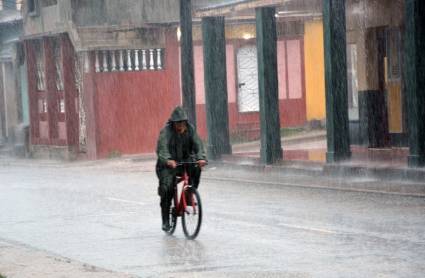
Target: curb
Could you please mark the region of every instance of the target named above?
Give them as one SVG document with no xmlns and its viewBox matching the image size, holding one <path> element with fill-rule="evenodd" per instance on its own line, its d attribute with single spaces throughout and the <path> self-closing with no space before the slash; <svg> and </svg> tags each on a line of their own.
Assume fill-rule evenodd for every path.
<svg viewBox="0 0 425 278">
<path fill-rule="evenodd" d="M 383 181 L 389 181 L 400 180 L 416 182 L 421 182 L 425 184 L 425 169 L 403 168 L 379 167 L 367 167 L 355 165 L 351 165 L 325 164 L 323 167 L 323 172 L 325 175 L 336 176 L 360 176 L 373 177 Z"/>
<path fill-rule="evenodd" d="M 425 169 L 396 168 L 382 167 L 367 167 L 355 165 L 327 164 L 308 161 L 285 161 L 280 165 L 268 165 L 260 164 L 257 159 L 246 160 L 242 162 L 234 161 L 222 161 L 210 163 L 210 165 L 226 169 L 246 170 L 251 173 L 267 174 L 276 178 L 272 182 L 280 185 L 279 176 L 286 175 L 303 175 L 313 177 L 343 180 L 341 182 L 326 186 L 311 185 L 311 186 L 293 184 L 292 186 L 329 189 L 351 191 L 381 193 L 421 197 L 425 197 Z M 364 178 L 372 180 L 374 182 L 352 183 L 345 182 L 344 178 Z M 257 183 L 265 183 L 264 180 L 257 179 Z"/>
<path fill-rule="evenodd" d="M 257 167 L 257 169 L 278 169 L 288 171 L 300 171 L 309 174 L 317 175 L 319 173 L 324 176 L 347 177 L 369 177 L 381 180 L 390 180 L 388 181 L 400 180 L 417 182 L 421 182 L 425 184 L 425 168 L 407 168 L 383 166 L 364 166 L 356 164 L 351 165 L 334 163 L 329 164 L 322 162 L 314 161 L 292 160 L 286 160 L 276 165 L 266 165 L 261 163 L 259 158 L 253 157 L 248 157 L 233 155 L 228 156 L 226 155 L 219 163 L 226 165 L 226 164 L 234 166 L 237 165 L 245 167 Z"/>
</svg>

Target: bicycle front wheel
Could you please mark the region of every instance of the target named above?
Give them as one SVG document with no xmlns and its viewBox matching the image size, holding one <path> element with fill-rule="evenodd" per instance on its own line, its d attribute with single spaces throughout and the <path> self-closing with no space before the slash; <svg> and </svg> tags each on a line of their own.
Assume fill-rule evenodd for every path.
<svg viewBox="0 0 425 278">
<path fill-rule="evenodd" d="M 202 221 L 202 205 L 200 195 L 196 188 L 190 187 L 186 190 L 188 190 L 189 201 L 184 213 L 182 217 L 182 223 L 183 231 L 185 235 L 188 239 L 195 239 L 199 233 Z"/>
</svg>

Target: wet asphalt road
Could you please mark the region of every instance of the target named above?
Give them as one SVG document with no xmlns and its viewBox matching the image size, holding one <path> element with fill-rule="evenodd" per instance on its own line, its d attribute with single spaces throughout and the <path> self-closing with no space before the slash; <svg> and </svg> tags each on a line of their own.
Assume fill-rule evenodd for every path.
<svg viewBox="0 0 425 278">
<path fill-rule="evenodd" d="M 425 199 L 416 197 L 291 187 L 281 185 L 246 183 L 235 181 L 219 181 L 207 178 L 213 175 L 220 176 L 219 170 L 210 169 L 203 180 L 200 189 L 204 206 L 204 220 L 198 240 L 190 241 L 185 239 L 179 222 L 175 235 L 171 237 L 164 235 L 160 228 L 160 213 L 156 191 L 157 180 L 151 169 L 153 164 L 146 163 L 145 167 L 122 170 L 114 167 L 27 167 L 23 165 L 0 166 L 0 238 L 12 240 L 90 264 L 116 271 L 129 273 L 144 277 L 425 277 Z M 284 183 L 299 182 L 305 177 L 289 177 L 281 177 Z"/>
</svg>

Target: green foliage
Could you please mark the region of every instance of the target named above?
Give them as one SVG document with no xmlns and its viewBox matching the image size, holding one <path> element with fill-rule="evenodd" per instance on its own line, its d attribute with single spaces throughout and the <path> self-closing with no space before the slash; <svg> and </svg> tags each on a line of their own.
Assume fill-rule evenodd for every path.
<svg viewBox="0 0 425 278">
<path fill-rule="evenodd" d="M 230 140 L 231 144 L 235 144 L 253 141 L 257 141 L 260 140 L 259 136 L 261 135 L 259 134 L 256 136 L 250 136 L 246 135 L 249 133 L 242 131 L 241 132 L 237 132 L 230 134 Z M 306 131 L 305 128 L 301 127 L 293 127 L 289 128 L 282 128 L 280 129 L 280 133 L 281 137 L 289 137 L 298 135 Z"/>
<path fill-rule="evenodd" d="M 231 134 L 230 135 L 230 143 L 232 144 L 236 144 L 248 142 L 255 141 L 259 140 L 260 138 L 255 137 L 251 137 L 251 138 L 244 132 L 236 132 Z"/>
<path fill-rule="evenodd" d="M 0 278 L 7 278 L 7 277 L 1 274 L 0 273 Z"/>
<path fill-rule="evenodd" d="M 292 128 L 281 128 L 280 133 L 282 137 L 288 137 L 297 135 L 305 131 L 304 128 L 300 127 L 294 127 Z"/>
<path fill-rule="evenodd" d="M 120 157 L 122 156 L 122 153 L 120 151 L 116 150 L 113 150 L 109 152 L 107 157 L 110 159 Z"/>
</svg>

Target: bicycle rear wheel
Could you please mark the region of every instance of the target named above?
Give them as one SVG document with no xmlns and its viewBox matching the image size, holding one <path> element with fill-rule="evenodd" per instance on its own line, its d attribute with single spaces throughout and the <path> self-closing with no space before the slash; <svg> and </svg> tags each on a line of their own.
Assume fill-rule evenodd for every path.
<svg viewBox="0 0 425 278">
<path fill-rule="evenodd" d="M 169 235 L 172 235 L 174 232 L 176 228 L 177 224 L 177 215 L 174 199 L 172 200 L 172 204 L 170 208 L 170 212 L 169 216 L 170 222 L 170 229 L 167 231 L 165 232 Z"/>
<path fill-rule="evenodd" d="M 202 205 L 200 195 L 198 191 L 194 187 L 190 187 L 186 190 L 189 190 L 189 195 L 191 199 L 190 204 L 193 206 L 187 206 L 186 210 L 183 214 L 182 219 L 182 223 L 183 231 L 185 235 L 188 239 L 195 239 L 199 233 L 202 221 Z"/>
</svg>

